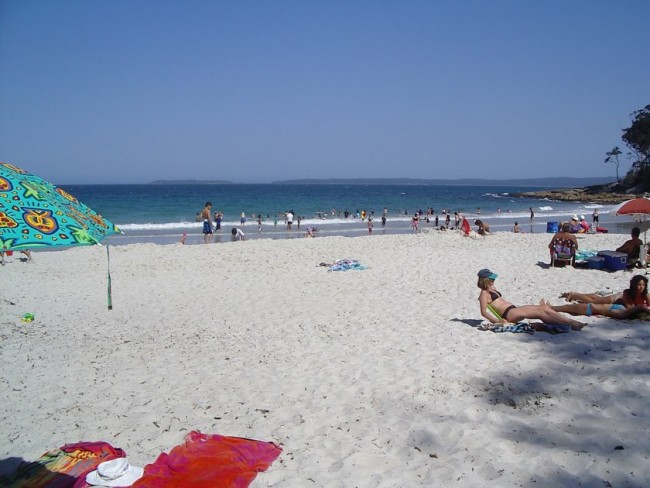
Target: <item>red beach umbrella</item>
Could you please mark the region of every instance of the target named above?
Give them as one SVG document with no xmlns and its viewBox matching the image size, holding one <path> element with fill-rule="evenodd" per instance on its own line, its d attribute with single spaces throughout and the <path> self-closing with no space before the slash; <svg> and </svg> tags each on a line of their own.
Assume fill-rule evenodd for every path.
<svg viewBox="0 0 650 488">
<path fill-rule="evenodd" d="M 619 215 L 642 214 L 645 215 L 650 214 L 650 198 L 645 197 L 638 197 L 624 202 L 619 205 L 616 209 L 616 214 Z"/>
<path fill-rule="evenodd" d="M 644 215 L 643 220 L 645 223 L 645 215 L 650 214 L 650 198 L 645 196 L 643 197 L 638 197 L 621 203 L 615 210 L 616 215 Z M 647 230 L 644 230 L 644 240 L 647 244 Z"/>
</svg>

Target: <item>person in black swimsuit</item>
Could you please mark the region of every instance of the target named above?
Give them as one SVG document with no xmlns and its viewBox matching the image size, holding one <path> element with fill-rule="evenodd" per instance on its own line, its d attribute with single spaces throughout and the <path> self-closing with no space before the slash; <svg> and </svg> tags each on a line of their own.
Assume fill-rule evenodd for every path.
<svg viewBox="0 0 650 488">
<path fill-rule="evenodd" d="M 494 282 L 497 277 L 497 275 L 488 269 L 483 269 L 478 272 L 478 281 L 477 285 L 481 290 L 479 297 L 480 310 L 482 316 L 492 323 L 517 323 L 525 319 L 536 319 L 548 324 L 559 324 L 568 325 L 575 330 L 579 330 L 587 324 L 572 319 L 561 314 L 553 310 L 547 303 L 543 302 L 538 305 L 530 305 L 516 306 L 504 299 L 501 293 L 494 288 Z"/>
</svg>

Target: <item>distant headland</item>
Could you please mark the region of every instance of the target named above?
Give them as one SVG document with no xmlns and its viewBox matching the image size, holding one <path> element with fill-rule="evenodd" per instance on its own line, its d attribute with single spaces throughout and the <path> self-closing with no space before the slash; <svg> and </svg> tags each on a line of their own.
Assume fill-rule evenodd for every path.
<svg viewBox="0 0 650 488">
<path fill-rule="evenodd" d="M 578 178 L 558 177 L 550 178 L 516 179 L 493 180 L 489 179 L 425 179 L 403 178 L 360 178 L 344 179 L 340 178 L 322 179 L 301 179 L 273 181 L 269 184 L 284 185 L 412 185 L 471 186 L 509 186 L 555 188 L 573 188 L 583 186 L 606 184 L 612 182 L 612 178 L 604 177 Z M 244 184 L 223 180 L 200 180 L 187 179 L 183 180 L 158 180 L 147 183 L 153 185 L 223 185 Z"/>
<path fill-rule="evenodd" d="M 236 184 L 232 182 L 224 180 L 203 180 L 186 179 L 182 180 L 155 180 L 146 184 L 153 185 L 227 185 Z"/>
</svg>

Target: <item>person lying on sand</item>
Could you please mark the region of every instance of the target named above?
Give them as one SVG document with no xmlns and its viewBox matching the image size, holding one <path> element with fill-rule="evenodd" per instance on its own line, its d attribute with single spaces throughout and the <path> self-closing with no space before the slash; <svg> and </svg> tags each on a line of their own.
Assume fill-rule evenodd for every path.
<svg viewBox="0 0 650 488">
<path fill-rule="evenodd" d="M 647 289 L 648 279 L 642 275 L 635 275 L 630 281 L 629 288 L 620 293 L 604 296 L 573 292 L 562 293 L 560 297 L 572 303 L 550 307 L 555 311 L 568 313 L 572 315 L 602 315 L 617 319 L 637 318 L 640 314 L 650 312 L 650 302 Z"/>
<path fill-rule="evenodd" d="M 620 293 L 616 293 L 604 296 L 593 293 L 565 292 L 560 295 L 561 298 L 565 298 L 567 302 L 573 302 L 597 304 L 619 304 L 629 308 L 635 306 L 650 306 L 650 297 L 648 294 L 648 279 L 643 275 L 635 275 L 630 279 L 629 288 Z"/>
<path fill-rule="evenodd" d="M 554 306 L 545 302 L 551 309 L 557 312 L 561 312 L 568 313 L 572 315 L 583 315 L 585 316 L 600 315 L 620 320 L 637 318 L 642 313 L 650 313 L 650 307 L 642 305 L 629 307 L 629 308 L 622 304 L 615 303 L 611 304 L 581 303 L 572 303 Z"/>
<path fill-rule="evenodd" d="M 517 323 L 525 319 L 537 319 L 548 324 L 557 324 L 568 325 L 574 330 L 579 330 L 587 324 L 572 319 L 561 314 L 552 309 L 547 303 L 543 302 L 538 305 L 531 305 L 515 306 L 502 297 L 502 294 L 495 289 L 494 284 L 497 275 L 488 269 L 483 269 L 478 272 L 478 281 L 477 285 L 481 290 L 479 297 L 480 310 L 482 316 L 492 323 Z"/>
</svg>

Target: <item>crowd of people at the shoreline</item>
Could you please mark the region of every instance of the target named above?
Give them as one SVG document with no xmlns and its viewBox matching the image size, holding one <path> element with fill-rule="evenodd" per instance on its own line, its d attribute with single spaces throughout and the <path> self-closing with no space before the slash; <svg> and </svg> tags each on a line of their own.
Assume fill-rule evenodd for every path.
<svg viewBox="0 0 650 488">
<path fill-rule="evenodd" d="M 231 227 L 230 232 L 232 241 L 242 241 L 247 239 L 244 230 L 249 218 L 256 223 L 258 236 L 262 234 L 264 225 L 272 224 L 275 229 L 282 221 L 287 231 L 300 231 L 302 236 L 312 238 L 318 235 L 319 229 L 311 224 L 303 229 L 302 224 L 305 218 L 291 209 L 264 217 L 260 214 L 241 212 L 238 227 Z M 431 207 L 414 211 L 410 220 L 410 229 L 415 235 L 423 230 L 435 229 L 439 231 L 460 230 L 468 236 L 473 233 L 470 224 L 461 212 L 444 209 L 438 212 Z M 572 235 L 586 233 L 594 233 L 598 230 L 607 231 L 598 227 L 599 223 L 599 214 L 596 208 L 592 215 L 592 224 L 587 223 L 585 216 L 572 215 L 570 220 L 560 223 L 554 239 L 564 238 L 568 242 L 573 241 L 573 253 L 578 249 L 577 239 Z M 196 217 L 197 222 L 202 222 L 202 230 L 204 243 L 208 244 L 213 242 L 214 237 L 222 228 L 224 213 L 218 210 L 213 211 L 212 203 L 208 201 Z M 317 218 L 324 219 L 329 215 L 359 221 L 367 227 L 368 235 L 372 235 L 375 228 L 375 211 L 368 211 L 361 209 L 354 211 L 332 209 L 328 212 L 317 212 Z M 636 232 L 635 248 L 630 248 L 631 242 L 616 250 L 627 253 L 632 261 L 638 260 L 639 231 L 636 227 L 632 233 Z M 491 234 L 490 224 L 480 217 L 473 220 L 475 227 L 475 235 L 486 236 Z M 381 213 L 380 224 L 382 232 L 386 229 L 389 218 L 389 210 L 385 207 Z M 526 233 L 518 221 L 514 221 L 512 233 Z M 402 222 L 410 213 L 406 210 L 398 210 L 392 215 L 399 215 Z M 530 230 L 532 233 L 535 216 L 534 209 L 530 207 Z M 184 244 L 188 235 L 184 234 L 180 241 Z M 476 215 L 481 216 L 481 208 L 477 206 Z"/>
<path fill-rule="evenodd" d="M 427 227 L 433 226 L 436 230 L 459 230 L 463 219 L 462 214 L 457 211 L 452 213 L 450 209 L 442 209 L 439 214 L 432 207 L 425 210 L 419 209 L 414 212 L 410 225 L 413 232 L 418 234 L 421 230 L 421 222 L 425 222 Z M 212 211 L 213 204 L 208 200 L 202 210 L 196 214 L 196 221 L 203 223 L 202 230 L 205 244 L 212 243 L 214 233 L 221 231 L 224 215 L 222 211 Z M 262 232 L 264 223 L 272 222 L 275 229 L 283 219 L 286 230 L 302 230 L 301 225 L 305 217 L 297 214 L 292 210 L 287 210 L 272 216 L 253 213 L 249 216 L 256 221 L 258 234 Z M 375 211 L 358 210 L 354 211 L 331 209 L 330 213 L 334 217 L 357 220 L 367 225 L 368 235 L 372 235 L 375 224 Z M 231 228 L 232 240 L 245 240 L 243 229 L 248 221 L 247 213 L 242 211 L 239 221 L 239 229 Z M 389 217 L 389 210 L 384 207 L 380 219 L 380 223 L 382 230 L 386 227 Z M 308 226 L 305 230 L 304 237 L 314 237 L 319 230 L 313 226 Z M 324 220 L 329 212 L 317 212 L 317 218 Z M 398 210 L 396 214 L 407 217 L 410 213 L 406 210 Z M 489 225 L 485 224 L 485 229 L 489 231 Z M 480 207 L 476 210 L 480 214 Z M 481 228 L 479 233 L 484 233 Z M 181 241 L 185 243 L 185 238 Z"/>
<path fill-rule="evenodd" d="M 428 227 L 443 231 L 460 229 L 464 216 L 458 211 L 452 213 L 450 209 L 442 209 L 438 214 L 434 208 L 430 207 L 425 210 L 419 209 L 414 212 L 410 222 L 410 226 L 413 233 L 419 233 L 423 222 Z M 305 217 L 297 214 L 292 210 L 287 210 L 271 216 L 267 214 L 265 218 L 259 213 L 252 213 L 250 217 L 256 221 L 258 234 L 262 232 L 263 224 L 272 222 L 274 227 L 277 227 L 279 222 L 283 220 L 287 230 L 301 230 L 301 224 Z M 196 214 L 196 222 L 203 222 L 203 233 L 204 241 L 207 245 L 212 242 L 213 233 L 221 231 L 224 213 L 220 211 L 212 211 L 212 202 L 206 202 L 202 211 Z M 353 213 L 349 210 L 339 210 L 333 209 L 329 212 L 317 212 L 316 217 L 324 221 L 329 213 L 333 218 L 352 219 L 367 223 L 368 234 L 372 234 L 375 224 L 375 211 L 357 210 Z M 245 235 L 241 229 L 249 222 L 246 212 L 242 212 L 239 221 L 240 230 L 230 229 L 234 240 L 244 240 Z M 490 225 L 480 220 L 476 220 L 477 232 L 483 235 L 489 233 Z M 386 227 L 389 217 L 388 209 L 384 208 L 381 214 L 380 223 L 382 230 Z M 314 237 L 319 230 L 313 226 L 308 226 L 305 230 L 304 237 Z M 395 214 L 403 217 L 409 215 L 408 210 L 398 210 Z M 476 211 L 480 214 L 481 210 L 479 206 Z"/>
</svg>

